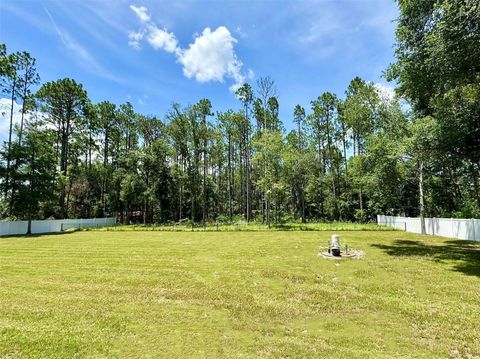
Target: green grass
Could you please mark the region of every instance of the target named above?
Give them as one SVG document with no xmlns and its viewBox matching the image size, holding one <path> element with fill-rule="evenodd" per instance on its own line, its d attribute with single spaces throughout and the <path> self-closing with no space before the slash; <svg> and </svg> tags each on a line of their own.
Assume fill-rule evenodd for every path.
<svg viewBox="0 0 480 359">
<path fill-rule="evenodd" d="M 226 224 L 219 223 L 218 225 L 214 223 L 210 223 L 204 226 L 200 222 L 194 226 L 193 231 L 198 232 L 241 232 L 245 231 L 249 232 L 266 231 L 392 231 L 397 230 L 391 227 L 379 225 L 375 223 L 332 222 L 328 223 L 313 222 L 311 223 L 298 223 L 272 224 L 270 228 L 265 224 L 257 223 L 238 222 Z M 183 225 L 174 224 L 169 225 L 121 225 L 101 227 L 90 227 L 79 229 L 82 230 L 105 231 L 147 231 L 192 232 L 191 225 L 181 224 Z"/>
<path fill-rule="evenodd" d="M 250 232 L 246 233 L 126 232 L 96 232 L 92 231 L 40 236 L 0 238 L 0 357 L 11 358 L 162 358 L 215 358 L 330 358 L 447 358 L 480 358 L 480 243 L 396 232 L 339 232 L 342 241 L 366 254 L 362 259 L 337 261 L 318 257 L 319 246 L 326 244 L 331 232 Z"/>
</svg>

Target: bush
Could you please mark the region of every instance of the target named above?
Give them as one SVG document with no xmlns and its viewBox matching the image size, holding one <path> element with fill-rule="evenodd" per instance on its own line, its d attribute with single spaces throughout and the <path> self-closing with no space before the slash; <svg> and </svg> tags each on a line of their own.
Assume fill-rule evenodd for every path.
<svg viewBox="0 0 480 359">
<path fill-rule="evenodd" d="M 365 223 L 368 221 L 368 217 L 366 211 L 364 210 L 357 209 L 355 212 L 355 219 L 356 221 L 361 223 Z"/>
</svg>

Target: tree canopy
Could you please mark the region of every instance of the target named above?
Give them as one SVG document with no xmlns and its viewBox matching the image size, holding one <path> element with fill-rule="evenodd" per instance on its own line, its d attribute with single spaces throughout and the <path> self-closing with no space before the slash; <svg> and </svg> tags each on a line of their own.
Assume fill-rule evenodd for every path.
<svg viewBox="0 0 480 359">
<path fill-rule="evenodd" d="M 215 104 L 205 97 L 192 105 L 173 104 L 165 115 L 148 116 L 138 113 L 130 103 L 114 104 L 106 100 L 93 104 L 82 85 L 69 78 L 40 84 L 35 59 L 25 52 L 9 53 L 5 45 L 0 46 L 0 87 L 11 104 L 8 140 L 3 145 L 0 155 L 0 217 L 26 219 L 115 216 L 123 223 L 149 223 L 254 220 L 266 223 L 288 221 L 372 220 L 378 214 L 480 217 L 480 6 L 477 0 L 398 0 L 399 14 L 396 35 L 396 61 L 386 71 L 386 78 L 397 82 L 396 97 L 385 97 L 373 83 L 359 77 L 353 78 L 343 94 L 324 92 L 310 102 L 310 109 L 296 105 L 289 118 L 279 118 L 281 101 L 272 77 L 262 77 L 254 84 L 246 83 L 237 89 L 238 107 L 223 112 L 215 111 Z M 13 124 L 14 102 L 21 103 L 21 122 Z M 293 129 L 287 133 L 284 125 L 286 121 L 294 123 Z"/>
</svg>

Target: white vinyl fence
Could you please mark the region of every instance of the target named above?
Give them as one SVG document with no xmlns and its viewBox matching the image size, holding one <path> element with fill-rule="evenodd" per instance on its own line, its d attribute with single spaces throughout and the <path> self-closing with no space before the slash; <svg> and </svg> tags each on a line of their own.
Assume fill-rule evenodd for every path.
<svg viewBox="0 0 480 359">
<path fill-rule="evenodd" d="M 94 218 L 92 219 L 71 219 L 49 220 L 32 220 L 31 225 L 31 230 L 32 234 L 39 233 L 48 233 L 59 232 L 73 228 L 90 227 L 111 226 L 116 224 L 116 218 Z M 28 221 L 0 221 L 0 235 L 11 235 L 26 234 L 28 227 Z"/>
<path fill-rule="evenodd" d="M 462 239 L 480 241 L 480 219 L 465 219 L 443 218 L 425 218 L 425 225 L 427 234 Z M 384 225 L 404 230 L 408 232 L 421 233 L 421 225 L 420 218 L 401 217 L 377 215 L 377 224 Z"/>
</svg>

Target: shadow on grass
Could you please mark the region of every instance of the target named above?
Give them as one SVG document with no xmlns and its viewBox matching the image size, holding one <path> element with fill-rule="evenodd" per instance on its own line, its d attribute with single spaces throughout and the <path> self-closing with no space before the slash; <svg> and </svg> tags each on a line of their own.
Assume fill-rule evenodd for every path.
<svg viewBox="0 0 480 359">
<path fill-rule="evenodd" d="M 400 240 L 396 239 L 391 245 L 383 244 L 372 244 L 371 246 L 384 250 L 388 255 L 401 257 L 412 256 L 419 256 L 428 258 L 441 262 L 454 261 L 454 270 L 465 274 L 480 277 L 480 242 L 461 240 L 451 240 L 443 242 L 441 245 L 430 245 L 419 241 L 411 240 Z"/>
<path fill-rule="evenodd" d="M 281 224 L 277 223 L 271 225 L 271 229 L 282 231 L 389 231 L 389 232 L 398 230 L 396 228 L 384 226 L 363 224 L 357 224 L 327 223 L 316 226 L 314 225 L 310 226 L 307 224 Z"/>
<path fill-rule="evenodd" d="M 76 233 L 79 230 L 67 230 L 69 231 L 57 232 L 38 233 L 26 234 L 5 235 L 0 236 L 0 239 L 15 238 L 25 238 L 25 239 L 42 237 L 49 236 L 57 236 Z"/>
<path fill-rule="evenodd" d="M 274 229 L 284 231 L 296 231 L 294 230 L 301 231 L 318 231 L 318 227 L 317 229 L 313 227 L 309 227 L 305 225 L 282 224 L 271 224 L 271 229 Z"/>
</svg>

